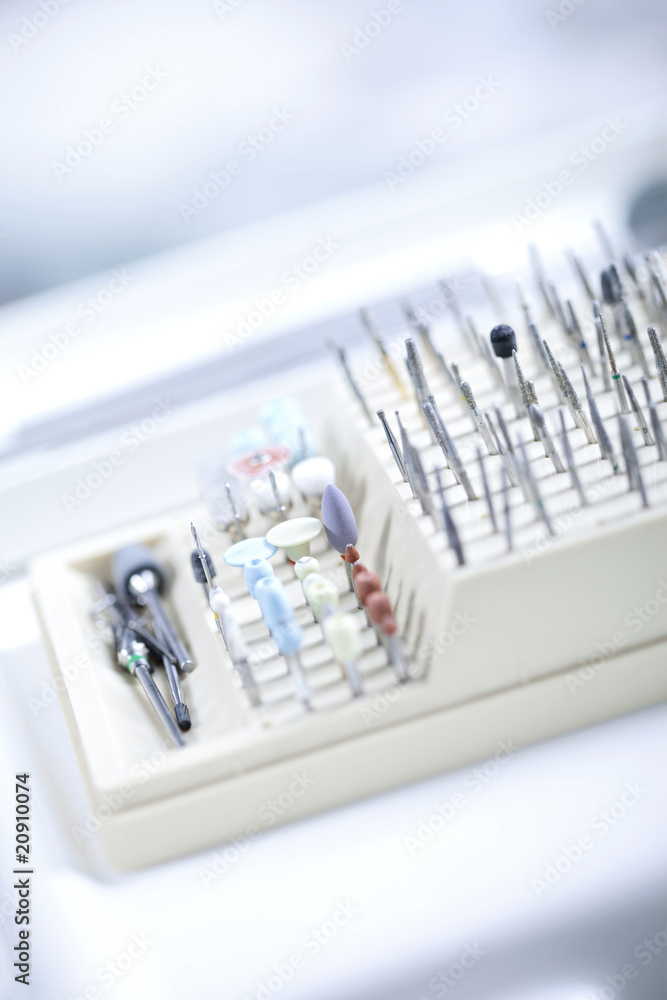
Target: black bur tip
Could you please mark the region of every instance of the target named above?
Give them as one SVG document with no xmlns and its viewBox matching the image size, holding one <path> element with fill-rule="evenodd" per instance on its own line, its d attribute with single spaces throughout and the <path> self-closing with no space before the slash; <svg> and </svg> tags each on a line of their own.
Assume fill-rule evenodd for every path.
<svg viewBox="0 0 667 1000">
<path fill-rule="evenodd" d="M 191 727 L 191 722 L 189 710 L 185 704 L 181 703 L 174 706 L 176 719 L 179 727 L 182 731 L 188 731 Z"/>
<path fill-rule="evenodd" d="M 511 358 L 513 350 L 516 350 L 516 336 L 512 328 L 506 324 L 502 324 L 493 328 L 490 334 L 490 338 L 493 349 L 496 356 L 502 358 Z"/>
</svg>

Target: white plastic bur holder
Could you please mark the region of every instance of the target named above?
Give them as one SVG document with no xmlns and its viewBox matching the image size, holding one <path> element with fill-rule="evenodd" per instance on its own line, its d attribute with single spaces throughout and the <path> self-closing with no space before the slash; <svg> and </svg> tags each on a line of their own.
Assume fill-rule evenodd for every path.
<svg viewBox="0 0 667 1000">
<path fill-rule="evenodd" d="M 372 629 L 363 625 L 358 666 L 364 695 L 355 698 L 306 606 L 294 568 L 281 558 L 273 562 L 304 631 L 301 659 L 313 697 L 312 711 L 304 710 L 238 569 L 224 564 L 227 535 L 203 538 L 219 571 L 216 582 L 227 592 L 255 659 L 252 668 L 262 696 L 260 708 L 252 708 L 225 650 L 201 588 L 191 577 L 189 521 L 205 524 L 204 511 L 188 508 L 163 521 L 131 525 L 119 532 L 40 559 L 31 567 L 34 593 L 56 673 L 62 680 L 62 703 L 94 810 L 120 788 L 122 803 L 102 825 L 98 834 L 111 864 L 121 870 L 134 869 L 215 845 L 261 827 L 262 805 L 288 788 L 296 773 L 308 775 L 309 787 L 283 818 L 290 821 L 491 755 L 501 739 L 522 745 L 666 699 L 667 610 L 666 507 L 655 501 L 665 482 L 651 485 L 652 508 L 639 511 L 636 496 L 614 486 L 602 510 L 588 508 L 546 545 L 534 522 L 516 525 L 517 551 L 508 555 L 480 514 L 484 502 L 453 498 L 451 508 L 471 560 L 460 568 L 430 518 L 420 515 L 390 453 L 382 427 L 371 428 L 344 385 L 338 400 L 328 377 L 319 396 L 329 408 L 316 417 L 330 428 L 321 450 L 336 461 L 336 480 L 353 507 L 366 565 L 378 573 L 394 609 L 413 680 L 400 686 Z M 197 666 L 184 682 L 193 722 L 185 749 L 162 754 L 164 762 L 146 777 L 136 764 L 164 747 L 149 707 L 112 663 L 110 651 L 87 642 L 93 577 L 108 579 L 111 553 L 128 542 L 148 544 L 173 575 L 165 604 Z M 340 610 L 363 617 L 346 585 L 342 561 L 320 533 L 310 544 L 322 574 L 339 580 Z M 572 684 L 582 666 L 598 655 L 598 644 L 612 651 L 586 683 Z M 400 413 L 416 440 L 419 417 L 403 402 Z M 652 610 L 639 630 L 628 622 L 636 605 Z M 395 401 L 385 392 L 369 401 L 392 415 Z M 82 655 L 90 667 L 73 673 L 65 668 Z M 456 434 L 456 418 L 442 403 L 443 416 Z M 539 468 L 544 494 L 555 477 Z M 580 470 L 596 483 L 596 461 Z M 266 530 L 265 519 L 249 526 L 250 535 Z"/>
</svg>

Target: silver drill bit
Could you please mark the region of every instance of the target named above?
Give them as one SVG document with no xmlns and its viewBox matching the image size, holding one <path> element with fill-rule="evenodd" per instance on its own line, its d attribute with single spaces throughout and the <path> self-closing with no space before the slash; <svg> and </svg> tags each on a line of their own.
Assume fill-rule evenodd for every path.
<svg viewBox="0 0 667 1000">
<path fill-rule="evenodd" d="M 511 511 L 509 499 L 509 487 L 512 485 L 506 468 L 504 468 L 502 476 L 502 485 L 504 513 L 505 531 L 508 551 L 512 551 L 513 547 L 512 525 L 511 516 Z"/>
<path fill-rule="evenodd" d="M 429 388 L 424 373 L 423 365 L 416 346 L 414 339 L 408 337 L 405 341 L 406 353 L 406 363 L 415 391 L 418 407 L 421 411 L 422 404 L 427 400 L 429 393 Z"/>
<path fill-rule="evenodd" d="M 656 370 L 660 383 L 663 394 L 663 400 L 667 402 L 667 361 L 661 344 L 654 327 L 650 325 L 647 330 L 652 349 L 654 354 Z"/>
<path fill-rule="evenodd" d="M 630 490 L 639 490 L 643 507 L 648 507 L 648 501 L 632 434 L 627 418 L 624 414 L 618 413 L 617 416 L 619 424 L 621 443 L 628 476 Z"/>
<path fill-rule="evenodd" d="M 630 254 L 623 254 L 623 263 L 625 270 L 631 281 L 634 289 L 647 315 L 650 315 L 650 301 L 643 289 L 639 277 L 634 261 Z"/>
<path fill-rule="evenodd" d="M 411 444 L 406 430 L 401 422 L 398 412 L 396 413 L 400 430 L 404 461 L 409 481 L 414 497 L 419 500 L 423 513 L 433 517 L 433 508 L 427 478 L 417 448 Z"/>
<path fill-rule="evenodd" d="M 439 366 L 439 355 L 434 345 L 432 340 L 429 326 L 419 318 L 409 304 L 403 302 L 402 309 L 407 321 L 420 336 L 423 345 L 435 366 Z"/>
<path fill-rule="evenodd" d="M 627 414 L 631 412 L 625 392 L 625 390 L 608 337 L 605 332 L 604 335 L 611 373 L 611 377 L 616 390 L 620 409 L 622 413 Z"/>
<path fill-rule="evenodd" d="M 443 524 L 443 528 L 446 534 L 449 545 L 455 553 L 459 567 L 465 564 L 465 558 L 459 534 L 447 503 L 439 469 L 435 467 L 434 472 L 436 479 L 438 495 L 441 505 L 441 511 Z"/>
<path fill-rule="evenodd" d="M 191 719 L 188 707 L 185 703 L 176 665 L 168 655 L 162 654 L 162 660 L 172 701 L 174 706 L 174 712 L 179 729 L 186 732 L 191 726 Z M 154 619 L 153 626 L 158 640 L 166 646 L 169 638 L 162 632 L 159 619 Z"/>
<path fill-rule="evenodd" d="M 645 355 L 638 334 L 635 322 L 625 296 L 623 296 L 622 303 L 623 314 L 625 325 L 625 330 L 624 339 L 629 342 L 630 351 L 634 361 L 639 364 L 645 376 L 649 376 L 649 371 Z"/>
<path fill-rule="evenodd" d="M 582 373 L 591 417 L 598 441 L 602 458 L 608 459 L 611 463 L 615 475 L 620 471 L 612 444 L 603 422 L 596 402 L 586 376 L 585 370 L 582 365 Z"/>
<path fill-rule="evenodd" d="M 650 446 L 655 443 L 652 436 L 640 405 L 632 388 L 627 377 L 628 376 L 622 375 L 625 390 L 629 400 L 632 411 L 635 415 L 644 440 L 645 445 Z"/>
<path fill-rule="evenodd" d="M 588 364 L 592 375 L 596 374 L 593 362 L 578 319 L 574 310 L 573 303 L 569 299 L 565 301 L 568 314 L 568 323 L 572 333 L 572 337 L 575 342 L 580 359 L 582 363 Z"/>
<path fill-rule="evenodd" d="M 225 488 L 226 496 L 232 512 L 236 530 L 240 539 L 244 539 L 246 537 L 243 526 L 243 518 L 239 511 L 233 496 L 230 483 L 226 481 Z"/>
<path fill-rule="evenodd" d="M 179 747 L 184 747 L 185 743 L 162 695 L 151 675 L 146 646 L 142 643 L 132 640 L 117 651 L 118 662 L 122 666 L 139 681 L 165 731 L 173 743 Z"/>
<path fill-rule="evenodd" d="M 566 472 L 556 448 L 543 413 L 539 406 L 535 404 L 530 404 L 531 418 L 539 428 L 541 439 L 544 446 L 545 454 L 551 461 L 557 474 L 558 473 Z"/>
<path fill-rule="evenodd" d="M 510 454 L 503 445 L 495 429 L 490 413 L 485 411 L 484 415 L 493 436 L 499 456 L 500 455 L 511 486 L 517 486 L 519 481 L 515 469 L 513 461 L 513 455 Z"/>
<path fill-rule="evenodd" d="M 651 426 L 658 451 L 658 460 L 661 461 L 667 459 L 667 443 L 656 407 L 651 398 L 649 382 L 645 376 L 641 379 L 649 412 Z"/>
<path fill-rule="evenodd" d="M 496 357 L 500 358 L 503 365 L 507 394 L 514 408 L 518 420 L 524 415 L 523 403 L 512 358 L 517 347 L 515 331 L 506 324 L 500 324 L 492 329 L 490 335 L 490 342 Z"/>
<path fill-rule="evenodd" d="M 535 507 L 538 514 L 544 522 L 549 534 L 554 536 L 555 532 L 552 523 L 541 496 L 538 483 L 528 459 L 524 443 L 520 438 L 518 442 L 521 458 L 521 464 L 524 481 L 527 487 L 530 499 Z"/>
<path fill-rule="evenodd" d="M 535 442 L 540 440 L 540 431 L 538 425 L 534 422 L 533 415 L 530 409 L 531 402 L 528 389 L 527 383 L 525 379 L 515 350 L 513 353 L 513 358 L 517 379 L 521 393 L 523 403 L 528 417 L 530 421 Z"/>
<path fill-rule="evenodd" d="M 553 283 L 549 283 L 548 287 L 553 306 L 554 311 L 557 321 L 561 327 L 566 336 L 570 336 L 570 331 L 562 304 L 556 287 Z"/>
<path fill-rule="evenodd" d="M 408 477 L 397 440 L 387 421 L 384 409 L 379 409 L 376 412 L 384 430 L 388 444 L 397 466 L 403 481 L 408 482 Z"/>
<path fill-rule="evenodd" d="M 473 353 L 477 353 L 481 358 L 485 358 L 483 348 L 482 341 L 476 328 L 474 322 L 469 315 L 461 319 L 462 330 L 468 347 L 472 349 Z"/>
<path fill-rule="evenodd" d="M 210 568 L 209 561 L 203 548 L 196 528 L 191 521 L 191 531 L 195 544 L 200 563 L 206 582 L 205 588 L 207 596 L 207 602 L 209 601 L 211 592 L 215 587 Z M 229 648 L 223 625 L 218 615 L 214 611 L 214 616 L 219 633 L 223 641 L 225 648 Z"/>
<path fill-rule="evenodd" d="M 583 429 L 589 444 L 593 444 L 597 443 L 597 439 L 576 391 L 566 371 L 561 363 L 557 362 L 566 390 L 568 397 L 572 404 L 578 425 Z"/>
<path fill-rule="evenodd" d="M 276 503 L 276 509 L 282 522 L 286 520 L 286 506 L 282 503 L 274 471 L 270 469 L 268 475 L 273 495 Z"/>
<path fill-rule="evenodd" d="M 461 381 L 461 388 L 464 398 L 470 409 L 473 421 L 485 444 L 490 455 L 496 455 L 497 451 L 492 437 L 483 415 L 478 408 L 470 386 L 467 381 Z"/>
<path fill-rule="evenodd" d="M 550 363 L 554 384 L 562 400 L 567 406 L 576 425 L 579 426 L 579 420 L 578 420 L 572 399 L 568 395 L 567 388 L 558 364 L 546 340 L 543 343 Z"/>
<path fill-rule="evenodd" d="M 449 434 L 436 406 L 433 397 L 429 397 L 424 406 L 424 411 L 429 424 L 433 429 L 438 442 L 448 459 L 449 465 L 459 482 L 463 487 L 469 500 L 476 500 L 477 498 L 466 470 L 462 462 L 455 443 Z"/>
<path fill-rule="evenodd" d="M 534 348 L 534 352 L 543 366 L 548 371 L 550 367 L 548 358 L 544 349 L 544 346 L 537 327 L 535 323 L 531 320 L 528 324 L 528 331 Z"/>
<path fill-rule="evenodd" d="M 420 503 L 423 513 L 435 519 L 431 492 L 427 477 L 417 448 L 411 445 L 411 458 L 414 469 L 414 478 L 417 491 L 417 497 Z"/>
<path fill-rule="evenodd" d="M 578 495 L 582 506 L 587 506 L 588 502 L 577 471 L 565 423 L 565 417 L 563 409 L 559 407 L 559 416 L 561 428 L 561 442 L 572 484 Z"/>
<path fill-rule="evenodd" d="M 426 427 L 430 430 L 433 443 L 437 442 L 430 428 L 424 417 L 423 406 L 429 395 L 429 388 L 424 374 L 423 365 L 413 338 L 407 338 L 405 341 L 406 353 L 406 365 L 413 385 L 418 409 L 421 417 Z"/>
<path fill-rule="evenodd" d="M 484 494 L 491 520 L 493 533 L 497 533 L 498 529 L 494 507 L 483 458 L 478 446 L 476 452 L 477 458 L 481 473 Z"/>
<path fill-rule="evenodd" d="M 598 301 L 594 300 L 592 304 L 598 347 L 600 366 L 604 388 L 605 392 L 611 389 L 611 380 L 605 350 L 605 342 L 606 332 L 604 322 Z"/>
<path fill-rule="evenodd" d="M 460 484 L 459 470 L 450 450 L 450 437 L 440 415 L 434 396 L 430 395 L 427 401 L 428 407 L 425 406 L 423 411 L 432 433 L 441 449 L 445 460 L 445 465 L 450 468 L 455 477 L 457 484 Z"/>
<path fill-rule="evenodd" d="M 345 349 L 337 345 L 331 343 L 327 346 L 335 353 L 352 392 L 358 401 L 371 426 L 373 425 L 372 415 L 364 397 L 359 387 L 353 377 L 349 366 Z"/>
<path fill-rule="evenodd" d="M 359 315 L 362 323 L 367 333 L 376 345 L 380 353 L 388 371 L 402 399 L 408 398 L 405 388 L 393 360 L 388 353 L 381 337 L 371 317 L 367 307 L 364 307 L 359 310 Z"/>
<path fill-rule="evenodd" d="M 534 403 L 539 405 L 539 401 L 536 393 L 535 386 L 533 381 L 527 379 L 525 384 L 529 403 Z"/>
<path fill-rule="evenodd" d="M 594 300 L 595 296 L 593 289 L 581 259 L 575 254 L 573 250 L 569 249 L 566 253 L 576 273 L 580 280 L 585 293 L 590 300 Z"/>
<path fill-rule="evenodd" d="M 657 270 L 651 271 L 651 285 L 652 297 L 655 309 L 657 310 L 658 314 L 662 316 L 663 322 L 667 322 L 667 291 L 665 288 L 665 284 L 661 275 Z"/>
</svg>

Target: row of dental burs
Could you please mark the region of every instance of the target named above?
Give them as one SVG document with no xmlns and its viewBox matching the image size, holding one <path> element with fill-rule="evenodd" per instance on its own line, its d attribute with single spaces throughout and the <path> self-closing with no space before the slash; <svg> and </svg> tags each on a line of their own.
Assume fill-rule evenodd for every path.
<svg viewBox="0 0 667 1000">
<path fill-rule="evenodd" d="M 365 623 L 373 629 L 400 683 L 409 680 L 409 673 L 391 604 L 378 576 L 359 562 L 357 521 L 345 495 L 335 484 L 335 464 L 324 456 L 311 454 L 302 413 L 296 401 L 288 399 L 271 404 L 271 420 L 265 419 L 273 440 L 268 443 L 252 428 L 233 439 L 231 455 L 202 462 L 199 469 L 202 492 L 218 532 L 227 533 L 232 542 L 223 553 L 224 563 L 239 570 L 252 600 L 256 601 L 267 633 L 291 678 L 293 693 L 307 712 L 313 709 L 313 691 L 300 657 L 305 629 L 296 621 L 296 610 L 271 562 L 280 552 L 301 584 L 303 603 L 309 610 L 354 698 L 365 693 L 358 663 L 362 651 L 361 630 Z M 118 665 L 137 679 L 169 738 L 176 746 L 186 746 L 182 733 L 190 729 L 192 723 L 182 684 L 196 664 L 161 602 L 169 587 L 170 573 L 148 546 L 133 543 L 114 552 L 111 568 L 112 586 L 106 585 L 90 612 L 112 643 Z M 189 525 L 194 542 L 190 558 L 195 585 L 203 587 L 219 639 L 253 708 L 261 707 L 261 692 L 253 671 L 255 658 L 230 596 L 216 581 L 216 570 L 210 554 L 204 548 L 195 524 Z M 323 529 L 330 546 L 340 555 L 347 574 L 347 586 L 354 595 L 355 611 L 340 611 L 340 591 L 333 574 L 324 575 L 309 547 Z M 252 503 L 258 516 L 265 521 L 266 534 L 248 537 L 246 531 Z M 164 668 L 172 706 L 171 710 L 153 677 L 155 668 Z M 309 515 L 289 517 L 294 492 L 306 506 Z"/>
<path fill-rule="evenodd" d="M 380 423 L 400 477 L 409 487 L 419 515 L 430 519 L 461 566 L 469 561 L 462 535 L 472 522 L 479 536 L 480 517 L 485 520 L 488 534 L 505 538 L 504 552 L 516 549 L 516 523 L 540 525 L 549 538 L 558 534 L 551 505 L 560 502 L 559 513 L 585 510 L 628 491 L 638 496 L 629 513 L 664 499 L 665 467 L 667 444 L 659 409 L 667 397 L 667 362 L 660 337 L 667 329 L 667 280 L 660 255 L 648 250 L 640 261 L 627 254 L 618 259 L 603 229 L 596 225 L 608 266 L 601 270 L 598 295 L 584 262 L 570 250 L 567 254 L 581 292 L 577 305 L 548 280 L 536 249 L 531 247 L 534 283 L 544 310 L 544 336 L 522 284 L 517 282 L 518 307 L 523 314 L 524 334 L 520 353 L 514 328 L 502 321 L 484 337 L 473 320 L 463 312 L 451 287 L 441 281 L 442 299 L 453 317 L 471 376 L 462 363 L 448 362 L 435 340 L 426 317 L 403 303 L 404 318 L 414 335 L 405 339 L 405 371 L 366 309 L 360 310 L 361 325 L 377 347 L 382 375 L 374 398 L 383 404 L 373 416 L 364 379 L 355 375 L 345 350 L 332 344 L 346 379 L 370 426 Z M 504 319 L 502 306 L 487 281 L 484 285 L 497 318 Z M 595 488 L 604 477 L 617 477 L 618 484 Z M 385 400 L 394 401 L 394 429 Z M 569 480 L 567 490 L 552 484 L 561 477 Z M 551 482 L 551 498 L 544 495 Z M 567 368 L 558 355 L 567 356 Z"/>
</svg>

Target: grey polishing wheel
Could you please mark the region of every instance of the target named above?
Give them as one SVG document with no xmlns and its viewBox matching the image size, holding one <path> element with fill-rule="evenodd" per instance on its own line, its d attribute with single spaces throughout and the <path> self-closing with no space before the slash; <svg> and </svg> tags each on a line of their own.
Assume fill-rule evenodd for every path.
<svg viewBox="0 0 667 1000">
<path fill-rule="evenodd" d="M 122 597 L 129 597 L 134 599 L 128 588 L 129 581 L 132 576 L 146 570 L 150 570 L 156 577 L 158 591 L 162 593 L 166 585 L 166 576 L 163 568 L 150 548 L 139 544 L 130 544 L 122 547 L 115 552 L 112 561 L 111 569 L 113 586 L 117 593 Z"/>
</svg>

